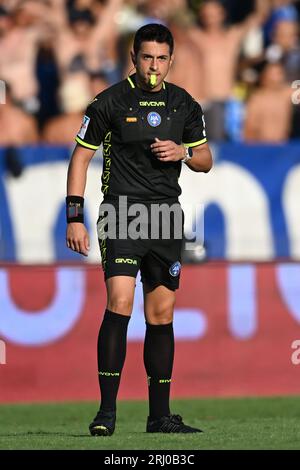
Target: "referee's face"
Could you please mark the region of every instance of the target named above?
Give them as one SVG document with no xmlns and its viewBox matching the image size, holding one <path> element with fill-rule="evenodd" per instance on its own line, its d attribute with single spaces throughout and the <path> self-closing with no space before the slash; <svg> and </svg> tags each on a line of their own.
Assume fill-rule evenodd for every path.
<svg viewBox="0 0 300 470">
<path fill-rule="evenodd" d="M 170 55 L 170 49 L 168 43 L 159 43 L 155 41 L 146 41 L 141 43 L 140 49 L 136 57 L 132 53 L 132 58 L 136 68 L 137 81 L 139 86 L 144 89 L 154 91 L 158 91 L 162 88 L 162 83 L 166 76 L 174 57 Z M 149 84 L 151 75 L 156 75 L 156 82 L 155 86 Z"/>
</svg>

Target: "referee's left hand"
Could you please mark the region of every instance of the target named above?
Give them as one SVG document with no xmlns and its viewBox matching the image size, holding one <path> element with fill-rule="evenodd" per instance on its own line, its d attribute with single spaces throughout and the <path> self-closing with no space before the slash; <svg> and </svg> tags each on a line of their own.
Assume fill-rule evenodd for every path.
<svg viewBox="0 0 300 470">
<path fill-rule="evenodd" d="M 160 140 L 157 138 L 155 138 L 155 142 L 150 146 L 152 152 L 157 158 L 159 160 L 163 162 L 176 161 L 182 160 L 185 155 L 185 151 L 183 145 L 178 145 L 174 142 L 170 140 Z"/>
<path fill-rule="evenodd" d="M 74 251 L 75 251 L 85 256 L 88 256 L 88 252 L 90 248 L 90 244 L 88 232 L 86 228 L 83 223 L 73 222 L 67 225 L 66 240 L 67 247 Z"/>
</svg>

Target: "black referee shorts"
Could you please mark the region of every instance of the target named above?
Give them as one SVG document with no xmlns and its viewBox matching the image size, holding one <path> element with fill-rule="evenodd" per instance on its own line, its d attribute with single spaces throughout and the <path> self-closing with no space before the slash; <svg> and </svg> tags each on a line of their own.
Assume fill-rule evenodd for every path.
<svg viewBox="0 0 300 470">
<path fill-rule="evenodd" d="M 167 200 L 162 203 L 156 204 L 142 203 L 141 211 L 137 211 L 134 215 L 125 215 L 127 209 L 132 208 L 133 203 L 128 204 L 126 208 L 115 201 L 104 201 L 100 206 L 97 224 L 98 237 L 105 280 L 113 276 L 124 275 L 135 277 L 140 269 L 142 282 L 147 284 L 152 289 L 162 284 L 172 290 L 178 289 L 180 276 L 184 218 L 182 209 L 178 201 Z M 107 204 L 111 204 L 115 213 L 115 217 L 108 217 Z"/>
</svg>

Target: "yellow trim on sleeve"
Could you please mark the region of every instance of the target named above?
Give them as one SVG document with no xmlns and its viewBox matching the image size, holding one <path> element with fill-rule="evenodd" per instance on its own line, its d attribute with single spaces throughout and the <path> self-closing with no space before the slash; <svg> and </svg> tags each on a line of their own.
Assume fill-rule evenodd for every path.
<svg viewBox="0 0 300 470">
<path fill-rule="evenodd" d="M 91 149 L 96 150 L 101 146 L 97 146 L 90 144 L 87 143 L 82 140 L 77 136 L 76 135 L 75 141 L 79 143 L 81 145 L 85 147 Z"/>
<path fill-rule="evenodd" d="M 206 141 L 207 143 L 207 138 L 205 138 L 201 140 L 196 142 L 188 143 L 183 143 L 184 146 L 189 147 L 194 147 L 205 143 Z"/>
<path fill-rule="evenodd" d="M 127 78 L 127 79 L 129 82 L 132 88 L 135 88 L 135 86 L 131 78 L 130 77 L 129 75 Z"/>
</svg>

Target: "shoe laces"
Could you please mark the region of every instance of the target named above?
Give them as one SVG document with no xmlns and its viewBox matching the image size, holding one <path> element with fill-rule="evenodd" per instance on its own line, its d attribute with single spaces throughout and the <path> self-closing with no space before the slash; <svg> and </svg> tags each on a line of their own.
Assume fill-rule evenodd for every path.
<svg viewBox="0 0 300 470">
<path fill-rule="evenodd" d="M 166 432 L 175 432 L 185 426 L 184 425 L 182 419 L 183 418 L 179 415 L 170 415 L 169 414 L 168 419 L 165 420 L 162 426 L 163 431 Z"/>
<path fill-rule="evenodd" d="M 175 424 L 182 424 L 182 417 L 179 415 L 170 415 L 170 421 Z"/>
</svg>

